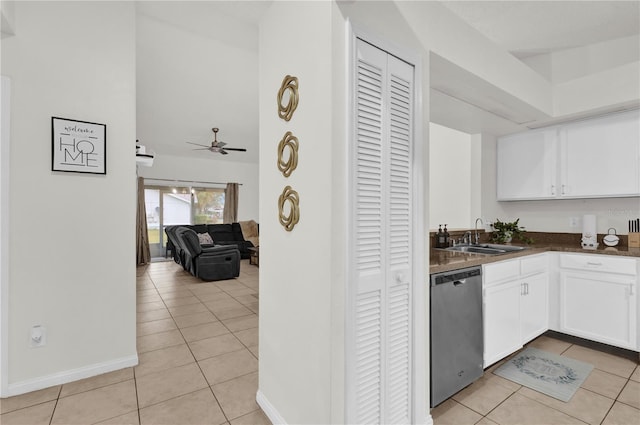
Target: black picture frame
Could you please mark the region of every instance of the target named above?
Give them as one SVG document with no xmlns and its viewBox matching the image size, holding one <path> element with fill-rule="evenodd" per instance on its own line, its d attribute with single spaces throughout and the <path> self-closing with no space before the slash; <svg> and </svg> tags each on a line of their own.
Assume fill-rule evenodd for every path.
<svg viewBox="0 0 640 425">
<path fill-rule="evenodd" d="M 97 174 L 106 175 L 106 124 L 56 117 L 52 117 L 52 171 Z"/>
</svg>

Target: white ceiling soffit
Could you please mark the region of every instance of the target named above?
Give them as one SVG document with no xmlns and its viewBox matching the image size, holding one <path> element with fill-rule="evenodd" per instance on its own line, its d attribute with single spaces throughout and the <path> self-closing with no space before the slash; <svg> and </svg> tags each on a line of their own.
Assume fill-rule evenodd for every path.
<svg viewBox="0 0 640 425">
<path fill-rule="evenodd" d="M 0 1 L 0 38 L 3 38 L 15 35 L 14 20 L 14 1 L 6 1 L 2 0 L 4 1 Z"/>
<path fill-rule="evenodd" d="M 430 85 L 432 92 L 436 91 L 476 107 L 500 118 L 519 125 L 548 118 L 548 115 L 460 67 L 438 55 L 431 53 L 430 58 Z"/>
<path fill-rule="evenodd" d="M 626 1 L 511 1 L 445 1 L 441 3 L 493 42 L 520 58 L 603 42 L 640 33 L 640 2 L 636 0 Z"/>
<path fill-rule="evenodd" d="M 549 119 L 527 124 L 525 126 L 530 129 L 534 129 L 552 126 L 568 122 L 572 122 L 592 118 L 595 116 L 600 116 L 618 113 L 626 111 L 640 109 L 640 101 L 636 100 L 620 104 L 613 108 L 607 106 L 596 109 L 568 115 L 556 118 L 549 118 Z"/>
<path fill-rule="evenodd" d="M 260 1 L 136 1 L 136 12 L 199 35 L 218 40 L 232 46 L 258 51 L 258 22 L 273 1 L 269 0 Z"/>
<path fill-rule="evenodd" d="M 521 126 L 465 102 L 452 97 L 436 90 L 431 89 L 430 94 L 430 122 L 431 122 L 469 134 L 489 133 L 498 136 L 514 133 L 523 130 Z"/>
</svg>

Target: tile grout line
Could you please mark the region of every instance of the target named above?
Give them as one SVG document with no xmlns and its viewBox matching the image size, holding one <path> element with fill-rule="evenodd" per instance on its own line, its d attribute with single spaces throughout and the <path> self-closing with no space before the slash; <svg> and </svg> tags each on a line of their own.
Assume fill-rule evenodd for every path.
<svg viewBox="0 0 640 425">
<path fill-rule="evenodd" d="M 231 419 L 227 415 L 215 394 L 212 387 L 214 385 L 209 383 L 203 370 L 200 364 L 200 360 L 197 359 L 191 347 L 187 341 L 182 331 L 182 329 L 175 320 L 175 318 L 167 306 L 167 310 L 172 319 L 184 342 L 193 358 L 205 381 L 209 389 L 215 400 L 227 423 L 230 423 Z M 237 341 L 244 346 L 244 345 L 226 325 L 216 316 L 214 312 L 209 309 L 200 299 L 197 294 L 193 293 L 189 288 L 185 288 L 198 300 L 198 302 L 203 304 L 207 310 L 209 312 L 218 320 Z M 160 294 L 163 303 L 166 307 L 164 297 Z M 247 374 L 241 375 L 231 379 L 232 380 L 238 378 L 242 376 L 246 376 Z M 218 287 L 221 291 L 228 295 L 223 289 Z M 229 380 L 214 384 L 216 385 L 221 383 L 231 381 Z M 180 397 L 187 394 L 183 394 L 183 395 L 172 398 L 173 399 Z M 197 390 L 193 392 L 200 391 L 201 390 Z M 157 404 L 162 403 L 161 401 Z M 197 324 L 193 326 L 198 326 Z M 227 352 L 223 354 L 228 354 Z M 212 358 L 218 356 L 213 356 Z M 166 400 L 162 402 L 169 401 Z M 252 353 L 248 350 L 252 355 Z"/>
<path fill-rule="evenodd" d="M 135 368 L 133 368 L 132 373 L 133 371 L 134 383 L 135 390 L 136 396 L 136 404 L 137 408 L 138 424 L 142 424 L 141 418 L 139 397 L 138 393 L 137 382 L 137 378 Z"/>
<path fill-rule="evenodd" d="M 62 390 L 64 383 L 62 386 L 61 384 L 58 393 L 58 394 L 55 400 L 55 404 L 51 414 L 51 417 L 49 421 L 49 425 L 51 425 L 52 424 L 54 415 L 57 408 L 60 397 Z"/>
<path fill-rule="evenodd" d="M 169 315 L 173 321 L 176 328 L 179 332 L 185 344 L 193 357 L 195 362 L 206 381 L 211 392 L 228 424 L 231 420 L 227 415 L 222 407 L 213 390 L 213 385 L 217 385 L 231 381 L 235 379 L 249 375 L 256 372 L 252 372 L 245 374 L 240 375 L 228 380 L 224 381 L 211 385 L 206 378 L 205 374 L 200 365 L 200 361 L 196 359 L 196 358 L 192 350 L 183 333 L 182 328 L 178 324 L 175 319 L 175 317 L 169 309 L 162 294 L 157 290 L 157 286 L 155 286 L 155 281 L 151 278 L 152 282 L 166 309 Z M 248 348 L 235 334 L 205 303 L 201 300 L 197 294 L 193 292 L 190 288 L 185 288 L 197 299 L 199 303 L 203 304 L 205 307 L 228 332 L 230 334 L 243 346 L 243 350 L 246 349 L 254 357 L 256 357 Z M 235 301 L 239 303 L 250 311 L 245 305 L 237 300 L 234 296 L 230 294 L 222 288 L 215 286 L 222 292 L 226 295 L 232 297 Z M 243 316 L 238 316 L 239 318 L 242 317 L 257 316 L 257 313 L 252 311 L 252 314 L 247 315 Z M 138 403 L 138 413 L 139 421 L 141 421 L 140 415 L 140 411 L 139 402 Z M 251 291 L 255 291 L 242 283 L 241 283 L 244 287 Z M 170 400 L 186 395 L 187 394 L 183 394 L 183 395 L 171 398 Z M 136 398 L 137 396 L 137 380 L 136 382 Z M 218 356 L 208 357 L 207 359 L 212 358 Z M 224 320 L 234 319 L 236 318 L 230 318 Z M 135 377 L 135 370 L 134 368 L 134 379 Z M 247 413 L 245 414 L 253 413 L 254 411 Z M 157 332 L 154 334 L 161 333 L 163 332 Z M 152 350 L 148 352 L 156 351 L 156 350 Z M 163 349 L 162 348 L 158 348 L 157 350 Z M 164 400 L 163 402 L 169 401 L 168 400 Z M 261 410 L 260 409 L 256 409 L 255 411 Z M 201 390 L 197 390 L 193 392 L 200 391 Z M 243 330 L 237 331 L 239 332 Z"/>
</svg>

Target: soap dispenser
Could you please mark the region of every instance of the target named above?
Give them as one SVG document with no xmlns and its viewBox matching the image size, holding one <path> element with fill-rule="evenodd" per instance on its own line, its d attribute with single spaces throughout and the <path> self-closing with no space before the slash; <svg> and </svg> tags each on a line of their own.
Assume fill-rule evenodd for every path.
<svg viewBox="0 0 640 425">
<path fill-rule="evenodd" d="M 442 225 L 440 223 L 439 227 L 438 232 L 436 236 L 436 242 L 435 247 L 437 248 L 441 248 L 445 246 L 445 238 L 444 233 L 442 229 Z"/>
<path fill-rule="evenodd" d="M 447 224 L 445 224 L 444 227 L 444 247 L 448 247 L 449 245 L 449 237 L 450 237 L 449 233 L 447 229 Z"/>
</svg>

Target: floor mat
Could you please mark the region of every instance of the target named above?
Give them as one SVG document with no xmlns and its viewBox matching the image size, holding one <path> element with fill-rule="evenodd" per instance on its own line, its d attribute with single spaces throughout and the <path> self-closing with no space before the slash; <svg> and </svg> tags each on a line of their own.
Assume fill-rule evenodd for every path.
<svg viewBox="0 0 640 425">
<path fill-rule="evenodd" d="M 494 371 L 495 374 L 565 402 L 569 401 L 573 395 L 592 371 L 593 365 L 582 362 L 534 348 L 528 347 Z"/>
</svg>

